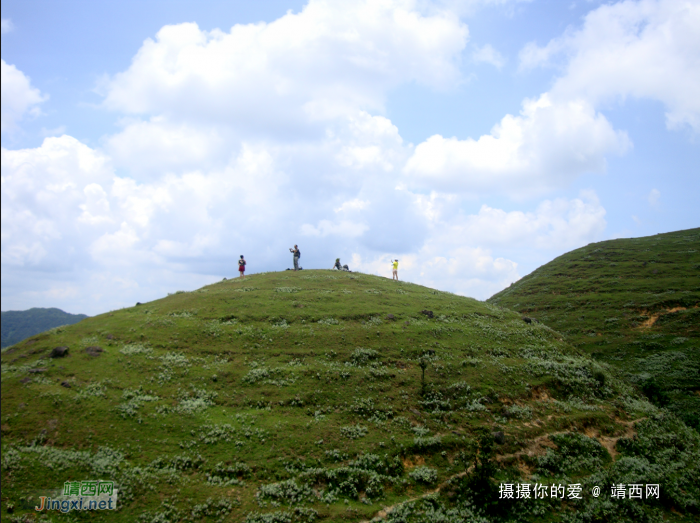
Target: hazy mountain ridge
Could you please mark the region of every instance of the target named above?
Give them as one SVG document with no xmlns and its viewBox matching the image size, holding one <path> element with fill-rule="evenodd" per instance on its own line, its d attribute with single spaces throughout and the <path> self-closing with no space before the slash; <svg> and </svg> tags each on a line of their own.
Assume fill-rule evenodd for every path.
<svg viewBox="0 0 700 523">
<path fill-rule="evenodd" d="M 65 312 L 57 308 L 33 308 L 23 311 L 1 311 L 1 347 L 4 348 L 15 344 L 29 337 L 46 331 L 53 328 L 76 323 L 88 317 L 86 314 L 73 314 Z"/>
</svg>

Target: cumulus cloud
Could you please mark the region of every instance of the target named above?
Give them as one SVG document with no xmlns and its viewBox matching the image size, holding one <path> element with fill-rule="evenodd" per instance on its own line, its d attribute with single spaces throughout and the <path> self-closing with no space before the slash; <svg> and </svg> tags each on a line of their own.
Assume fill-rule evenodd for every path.
<svg viewBox="0 0 700 523">
<path fill-rule="evenodd" d="M 254 147 L 244 146 L 224 169 L 205 173 L 193 171 L 177 175 L 168 175 L 146 182 L 118 176 L 109 157 L 69 136 L 46 138 L 39 148 L 12 151 L 2 148 L 2 274 L 13 274 L 27 270 L 64 279 L 61 274 L 72 274 L 87 293 L 93 279 L 107 278 L 114 286 L 110 298 L 103 298 L 102 307 L 119 306 L 144 292 L 138 285 L 121 285 L 123 281 L 158 283 L 144 291 L 152 298 L 164 293 L 164 281 L 177 286 L 177 281 L 201 284 L 226 270 L 219 261 L 231 256 L 225 240 L 242 242 L 236 227 L 247 233 L 261 235 L 253 241 L 262 252 L 265 243 L 290 207 L 278 196 L 276 188 L 281 179 L 271 167 L 269 155 Z M 278 204 L 259 215 L 260 203 L 276 199 Z M 12 290 L 3 285 L 3 292 Z"/>
<path fill-rule="evenodd" d="M 334 223 L 328 220 L 321 220 L 317 226 L 307 224 L 303 224 L 301 228 L 302 235 L 307 236 L 317 236 L 324 237 L 330 235 L 353 238 L 362 235 L 369 227 L 362 223 L 356 223 L 348 220 L 344 220 Z"/>
<path fill-rule="evenodd" d="M 360 211 L 368 206 L 370 202 L 365 201 L 355 198 L 355 199 L 344 202 L 338 207 L 334 209 L 334 212 Z"/>
<path fill-rule="evenodd" d="M 482 136 L 477 140 L 471 139 L 462 140 L 434 135 L 416 147 L 404 170 L 410 180 L 429 185 L 443 191 L 458 191 L 472 193 L 480 193 L 497 190 L 508 192 L 514 196 L 531 196 L 552 188 L 565 186 L 583 172 L 604 172 L 607 154 L 622 154 L 632 145 L 625 132 L 614 130 L 611 124 L 585 100 L 565 101 L 554 100 L 547 93 L 536 100 L 525 100 L 520 116 L 506 115 L 492 130 L 490 134 Z"/>
<path fill-rule="evenodd" d="M 173 171 L 182 172 L 190 170 L 225 166 L 231 155 L 230 131 L 220 126 L 191 125 L 183 122 L 173 123 L 163 116 L 156 116 L 147 121 L 126 122 L 123 130 L 105 139 L 105 149 L 117 165 L 126 168 L 134 176 L 144 176 L 160 175 L 165 171 Z"/>
<path fill-rule="evenodd" d="M 660 191 L 654 188 L 650 192 L 648 196 L 648 201 L 651 206 L 654 207 L 658 206 L 659 198 L 660 200 L 661 195 Z"/>
<path fill-rule="evenodd" d="M 273 22 L 233 26 L 229 32 L 219 30 L 203 31 L 194 22 L 163 27 L 153 40 L 146 40 L 127 70 L 108 79 L 102 87 L 106 93 L 105 106 L 131 114 L 153 114 L 186 117 L 190 120 L 225 121 L 244 128 L 249 133 L 264 132 L 288 137 L 306 127 L 306 132 L 321 132 L 313 123 L 355 113 L 357 109 L 381 110 L 387 90 L 403 82 L 414 81 L 440 88 L 452 86 L 460 76 L 456 62 L 466 43 L 468 31 L 455 15 L 444 10 L 421 15 L 414 1 L 376 2 L 365 0 L 330 2 L 311 0 L 299 14 L 289 13 Z"/>
<path fill-rule="evenodd" d="M 407 154 L 397 127 L 387 118 L 380 116 L 373 116 L 364 111 L 360 111 L 341 120 L 327 132 L 329 142 L 339 149 L 335 158 L 340 165 L 352 168 L 356 171 L 365 171 L 369 168 L 374 167 L 386 172 L 394 171 L 395 166 L 404 162 Z"/>
<path fill-rule="evenodd" d="M 12 23 L 11 19 L 6 18 L 2 18 L 1 21 L 1 34 L 5 34 L 10 32 L 13 31 L 14 27 L 13 23 Z"/>
<path fill-rule="evenodd" d="M 541 202 L 533 212 L 507 211 L 483 205 L 476 214 L 466 214 L 455 208 L 451 197 L 434 193 L 429 196 L 415 195 L 416 206 L 423 214 L 428 233 L 419 247 L 412 253 L 385 252 L 377 254 L 353 252 L 350 268 L 390 277 L 390 261 L 398 257 L 400 261 L 400 275 L 407 280 L 481 299 L 486 299 L 520 278 L 519 265 L 515 260 L 524 250 L 535 248 L 546 256 L 554 256 L 596 240 L 606 227 L 605 212 L 594 191 L 582 191 L 579 197 L 569 200 L 561 198 Z"/>
<path fill-rule="evenodd" d="M 499 69 L 501 69 L 505 63 L 505 58 L 495 49 L 489 43 L 481 47 L 476 47 L 472 55 L 473 60 L 477 63 L 485 63 L 490 64 Z"/>
<path fill-rule="evenodd" d="M 527 246 L 545 250 L 549 249 L 563 251 L 583 245 L 596 240 L 606 227 L 605 212 L 594 191 L 582 191 L 580 197 L 570 200 L 560 198 L 541 202 L 534 212 L 512 211 L 508 212 L 483 205 L 477 214 L 466 216 L 453 222 L 449 229 L 449 235 L 466 238 L 479 245 L 496 246 L 514 248 Z"/>
<path fill-rule="evenodd" d="M 700 132 L 700 98 L 696 95 L 700 81 L 700 4 L 683 0 L 629 0 L 609 5 L 603 5 L 589 13 L 580 29 L 572 30 L 542 46 L 530 42 L 521 52 L 520 59 L 522 69 L 555 64 L 564 57 L 563 73 L 551 91 L 557 96 L 569 99 L 584 97 L 593 104 L 630 97 L 658 100 L 665 104 L 667 125 L 672 129 L 687 125 Z"/>
<path fill-rule="evenodd" d="M 430 245 L 422 253 L 421 269 L 417 280 L 429 287 L 447 289 L 459 294 L 473 297 L 484 300 L 520 278 L 517 263 L 506 258 L 494 256 L 491 250 L 480 247 L 462 247 L 453 249 L 446 253 L 430 256 Z M 448 282 L 454 282 L 451 286 Z"/>
<path fill-rule="evenodd" d="M 391 278 L 391 262 L 395 259 L 399 259 L 399 279 L 484 300 L 520 278 L 515 261 L 500 257 L 495 257 L 490 249 L 478 247 L 456 246 L 446 250 L 444 245 L 429 242 L 417 254 L 399 255 L 386 253 L 379 255 L 364 255 L 354 252 L 348 265 L 353 270 Z"/>
<path fill-rule="evenodd" d="M 11 151 L 2 147 L 2 263 L 14 266 L 37 266 L 49 263 L 61 268 L 77 262 L 75 249 L 91 236 L 89 225 L 100 221 L 105 204 L 100 202 L 104 187 L 110 183 L 112 172 L 107 158 L 71 137 L 64 136 L 45 139 L 40 148 Z"/>
<path fill-rule="evenodd" d="M 190 289 L 232 274 L 237 256 L 245 254 L 252 272 L 290 267 L 288 248 L 297 242 L 304 251 L 304 267 L 329 267 L 337 256 L 354 269 L 390 276 L 389 259 L 400 257 L 400 273 L 409 280 L 484 299 L 519 278 L 516 249 L 534 245 L 549 253 L 595 240 L 605 226 L 605 212 L 594 193 L 583 192 L 577 199 L 546 199 L 532 210 L 502 209 L 486 203 L 469 215 L 462 208 L 465 194 L 531 196 L 566 184 L 583 172 L 604 170 L 606 155 L 623 153 L 631 144 L 624 133 L 618 131 L 586 100 L 548 95 L 525 101 L 520 115 L 506 115 L 488 135 L 466 141 L 435 136 L 415 147 L 404 142 L 397 127 L 381 113 L 388 90 L 404 82 L 423 82 L 435 89 L 450 88 L 460 82 L 459 58 L 467 42 L 468 30 L 453 13 L 408 0 L 329 3 L 313 0 L 299 14 L 288 14 L 273 22 L 235 26 L 229 31 L 203 31 L 195 24 L 168 25 L 144 43 L 127 70 L 104 81 L 105 106 L 126 114 L 117 133 L 103 138 L 99 149 L 89 147 L 68 135 L 47 137 L 39 148 L 2 152 L 2 242 L 3 276 L 12 281 L 26 281 L 28 270 L 37 276 L 21 289 L 3 285 L 3 297 L 12 292 L 14 304 L 34 300 L 77 300 L 88 295 L 95 301 L 74 311 L 94 312 L 158 297 L 178 289 Z M 497 66 L 503 60 L 493 48 L 480 48 L 481 59 Z"/>
<path fill-rule="evenodd" d="M 338 255 L 354 269 L 385 275 L 389 258 L 400 257 L 402 273 L 407 279 L 483 299 L 520 277 L 512 250 L 534 245 L 548 252 L 576 247 L 594 239 L 605 227 L 605 212 L 593 192 L 584 192 L 579 198 L 546 200 L 531 212 L 505 211 L 484 204 L 476 214 L 464 214 L 455 195 L 433 193 L 430 197 L 392 186 L 392 179 L 365 178 L 358 187 L 335 183 L 337 198 L 322 199 L 294 186 L 296 181 L 279 168 L 289 160 L 256 145 L 245 144 L 225 168 L 166 175 L 144 182 L 117 175 L 110 158 L 70 137 L 47 138 L 39 148 L 14 151 L 2 150 L 2 242 L 3 272 L 7 275 L 29 268 L 41 274 L 71 274 L 72 282 L 47 281 L 44 289 L 78 287 L 86 296 L 98 281 L 102 287 L 87 313 L 159 296 L 178 288 L 192 288 L 230 273 L 233 257 L 245 253 L 254 271 L 284 267 L 287 246 L 301 244 L 306 267 L 324 267 Z M 330 162 L 335 157 L 332 151 L 326 155 Z"/>
<path fill-rule="evenodd" d="M 16 129 L 17 124 L 25 114 L 36 116 L 40 114 L 39 104 L 45 101 L 48 97 L 32 86 L 29 78 L 13 65 L 7 64 L 4 59 L 0 61 L 1 75 L 1 132 L 8 132 Z M 4 19 L 3 21 L 3 33 L 4 31 Z"/>
</svg>

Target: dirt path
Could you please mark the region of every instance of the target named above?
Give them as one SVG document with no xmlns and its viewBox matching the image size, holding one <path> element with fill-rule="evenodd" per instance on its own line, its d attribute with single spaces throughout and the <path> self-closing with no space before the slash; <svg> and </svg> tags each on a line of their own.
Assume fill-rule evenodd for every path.
<svg viewBox="0 0 700 523">
<path fill-rule="evenodd" d="M 525 455 L 532 457 L 544 454 L 547 448 L 557 448 L 549 439 L 551 436 L 569 433 L 571 431 L 561 431 L 543 434 L 532 440 L 525 449 L 511 454 L 496 455 L 495 460 L 499 462 Z M 616 422 L 626 427 L 625 433 L 616 437 L 601 436 L 597 429 L 587 429 L 584 434 L 599 441 L 608 451 L 614 462 L 619 454 L 615 449 L 618 440 L 623 437 L 631 437 L 635 434 L 634 425 L 647 418 L 640 418 L 640 419 L 629 421 L 623 421 L 616 418 Z M 384 518 L 399 506 L 419 500 L 440 492 L 444 488 L 454 479 L 462 477 L 468 474 L 474 469 L 473 465 L 465 471 L 455 474 L 443 482 L 436 488 L 420 495 L 383 508 L 374 515 L 372 519 L 379 517 Z M 364 520 L 360 523 L 371 523 L 371 520 Z M 528 473 L 531 471 L 525 469 Z"/>
<path fill-rule="evenodd" d="M 687 307 L 676 307 L 650 315 L 649 319 L 646 320 L 639 325 L 639 328 L 648 328 L 654 325 L 660 316 L 673 313 L 680 311 L 687 310 Z M 646 315 L 647 314 L 646 310 L 641 312 Z M 692 308 L 698 308 L 697 304 L 696 306 Z"/>
</svg>

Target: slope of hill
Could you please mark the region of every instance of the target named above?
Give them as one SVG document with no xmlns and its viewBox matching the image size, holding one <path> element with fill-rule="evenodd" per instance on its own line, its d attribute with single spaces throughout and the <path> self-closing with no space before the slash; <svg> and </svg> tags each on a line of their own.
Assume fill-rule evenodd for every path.
<svg viewBox="0 0 700 523">
<path fill-rule="evenodd" d="M 655 404 L 671 409 L 690 425 L 700 429 L 700 282 L 700 228 L 640 238 L 612 240 L 588 245 L 559 257 L 492 297 L 488 302 L 530 315 L 564 334 L 569 342 L 601 361 L 605 361 L 625 370 Z"/>
<path fill-rule="evenodd" d="M 89 316 L 82 314 L 73 314 L 67 313 L 57 308 L 33 308 L 23 311 L 5 311 L 1 312 L 1 347 L 3 348 L 19 342 L 29 337 L 56 327 L 77 323 Z"/>
<path fill-rule="evenodd" d="M 535 521 L 685 521 L 700 508 L 700 437 L 671 414 L 653 407 L 605 363 L 598 363 L 563 341 L 560 334 L 541 324 L 524 322 L 519 314 L 488 304 L 412 284 L 356 273 L 307 271 L 259 274 L 226 281 L 96 317 L 34 337 L 2 352 L 2 521 L 23 521 L 44 494 L 59 497 L 65 481 L 112 480 L 118 490 L 118 510 L 49 515 L 55 520 L 146 522 L 243 521 L 255 523 L 326 521 L 442 522 Z M 611 497 L 611 487 L 621 484 L 642 484 L 642 499 Z M 646 492 L 645 484 L 659 484 L 658 497 Z"/>
</svg>

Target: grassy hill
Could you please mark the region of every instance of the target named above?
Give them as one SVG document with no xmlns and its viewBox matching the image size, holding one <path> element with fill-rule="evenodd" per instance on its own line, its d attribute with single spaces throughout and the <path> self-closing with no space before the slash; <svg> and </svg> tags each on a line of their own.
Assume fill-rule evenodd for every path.
<svg viewBox="0 0 700 523">
<path fill-rule="evenodd" d="M 700 429 L 700 297 L 700 228 L 640 238 L 613 240 L 592 244 L 568 253 L 543 266 L 487 301 L 532 316 L 565 335 L 567 341 L 599 360 L 607 362 L 625 370 L 655 404 L 669 408 L 696 429 Z"/>
<path fill-rule="evenodd" d="M 2 521 L 24 521 L 25 513 L 45 521 L 100 521 L 147 522 L 244 521 L 251 523 L 326 521 L 442 522 L 535 521 L 686 521 L 700 512 L 700 436 L 666 411 L 657 409 L 624 380 L 616 368 L 590 358 L 542 323 L 526 323 L 519 314 L 493 305 L 412 284 L 356 273 L 306 271 L 259 274 L 222 282 L 87 319 L 77 324 L 42 334 L 2 351 Z M 119 490 L 118 511 L 35 513 L 36 498 L 71 481 L 113 480 Z M 612 485 L 617 484 L 660 484 L 660 499 L 610 499 Z M 503 485 L 547 486 L 546 498 L 500 499 Z M 581 499 L 550 497 L 552 484 L 574 493 L 579 485 Z M 68 356 L 51 358 L 55 347 L 68 347 Z M 591 494 L 595 485 L 603 490 L 599 498 Z"/>
<path fill-rule="evenodd" d="M 67 313 L 57 308 L 34 308 L 24 311 L 1 311 L 1 347 L 6 347 L 14 344 L 34 335 L 59 326 L 76 323 L 89 316 L 82 314 L 73 314 Z"/>
</svg>

